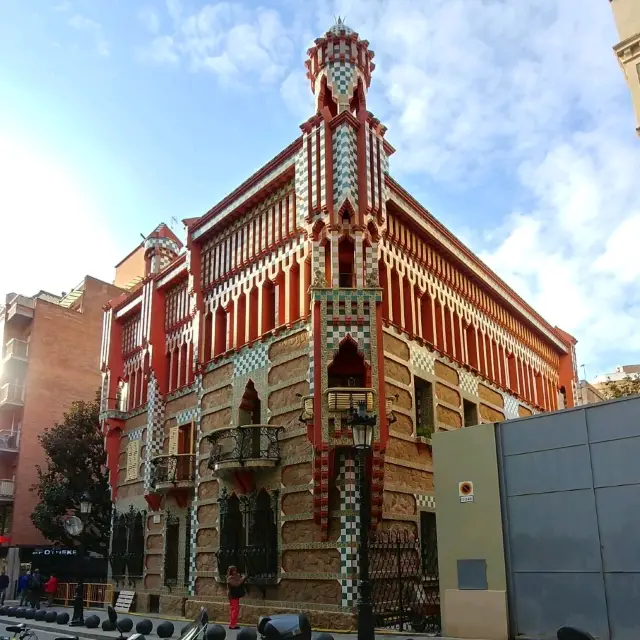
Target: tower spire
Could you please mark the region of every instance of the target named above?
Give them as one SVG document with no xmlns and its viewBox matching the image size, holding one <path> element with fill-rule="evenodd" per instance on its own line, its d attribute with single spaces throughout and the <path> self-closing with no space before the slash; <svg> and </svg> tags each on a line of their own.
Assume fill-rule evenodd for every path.
<svg viewBox="0 0 640 640">
<path fill-rule="evenodd" d="M 349 111 L 355 115 L 366 108 L 366 93 L 370 85 L 371 74 L 375 67 L 372 61 L 375 53 L 370 50 L 368 41 L 360 39 L 358 34 L 346 24 L 342 16 L 336 16 L 334 24 L 324 35 L 316 40 L 314 46 L 308 50 L 308 58 L 306 62 L 307 74 L 311 84 L 311 88 L 316 98 L 316 111 L 321 112 L 327 108 L 331 117 L 345 111 Z"/>
</svg>

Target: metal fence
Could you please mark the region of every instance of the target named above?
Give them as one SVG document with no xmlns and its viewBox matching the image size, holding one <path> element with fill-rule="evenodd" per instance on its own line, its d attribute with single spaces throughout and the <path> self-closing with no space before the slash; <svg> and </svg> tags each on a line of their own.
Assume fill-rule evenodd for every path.
<svg viewBox="0 0 640 640">
<path fill-rule="evenodd" d="M 439 633 L 441 629 L 437 550 L 431 537 L 424 536 L 422 541 L 417 539 L 411 532 L 403 530 L 399 531 L 392 530 L 373 534 L 370 544 L 370 574 L 372 585 L 372 597 L 376 627 L 418 632 Z"/>
</svg>

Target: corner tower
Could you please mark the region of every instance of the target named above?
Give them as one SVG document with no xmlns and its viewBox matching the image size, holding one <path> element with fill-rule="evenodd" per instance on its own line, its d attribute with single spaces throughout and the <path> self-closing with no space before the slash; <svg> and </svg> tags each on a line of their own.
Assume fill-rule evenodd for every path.
<svg viewBox="0 0 640 640">
<path fill-rule="evenodd" d="M 314 517 L 326 537 L 330 521 L 329 486 L 337 477 L 337 485 L 347 486 L 354 473 L 350 419 L 355 408 L 363 402 L 369 415 L 377 417 L 372 464 L 372 512 L 375 525 L 381 515 L 385 449 L 388 431 L 382 348 L 382 291 L 379 287 L 378 264 L 378 243 L 386 223 L 386 176 L 392 148 L 384 139 L 386 129 L 367 109 L 366 97 L 375 65 L 369 43 L 340 19 L 308 50 L 307 73 L 316 101 L 316 113 L 302 125 L 303 139 L 295 167 L 298 214 L 311 242 L 312 279 L 311 292 L 310 395 L 305 403 L 309 437 L 314 449 L 313 475 Z"/>
</svg>

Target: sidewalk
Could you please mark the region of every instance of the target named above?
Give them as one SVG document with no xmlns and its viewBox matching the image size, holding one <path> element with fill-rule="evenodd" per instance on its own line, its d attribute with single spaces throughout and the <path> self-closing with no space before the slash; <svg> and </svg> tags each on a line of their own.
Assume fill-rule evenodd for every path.
<svg viewBox="0 0 640 640">
<path fill-rule="evenodd" d="M 87 629 L 83 627 L 71 627 L 54 623 L 38 622 L 21 618 L 12 618 L 5 616 L 0 616 L 0 628 L 12 624 L 24 623 L 30 628 L 37 630 L 63 635 L 75 635 L 92 640 L 116 640 L 119 636 L 119 632 L 106 632 L 99 627 L 95 629 Z M 144 637 L 154 640 L 160 640 L 155 632 L 158 625 L 165 621 L 171 621 L 175 629 L 173 634 L 169 640 L 179 640 L 182 628 L 191 622 L 185 618 L 164 618 L 157 615 L 132 613 L 128 614 L 119 613 L 119 618 L 130 617 L 134 624 L 132 631 L 124 636 L 135 634 L 135 626 L 138 621 L 147 618 L 153 622 L 153 632 Z M 408 631 L 403 633 L 383 631 L 377 631 L 375 640 L 400 640 L 400 638 L 421 638 L 426 639 L 433 636 Z M 106 608 L 84 608 L 84 614 L 85 620 L 89 615 L 96 614 L 100 618 L 101 622 L 107 618 Z M 357 640 L 356 632 L 348 634 L 342 633 L 330 633 L 335 640 Z M 235 640 L 239 631 L 229 630 L 227 621 L 219 621 L 226 629 L 228 640 Z M 51 609 L 59 613 L 65 611 L 72 617 L 73 607 L 55 606 Z M 19 602 L 6 600 L 5 605 L 17 606 Z M 454 638 L 437 637 L 441 640 L 458 640 Z M 314 632 L 314 638 L 318 636 L 320 632 Z M 210 621 L 212 625 L 217 621 Z"/>
</svg>

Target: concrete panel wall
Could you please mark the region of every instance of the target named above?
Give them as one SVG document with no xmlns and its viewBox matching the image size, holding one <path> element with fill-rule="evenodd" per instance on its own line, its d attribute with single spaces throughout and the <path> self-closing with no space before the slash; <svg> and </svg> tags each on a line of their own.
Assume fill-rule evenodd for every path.
<svg viewBox="0 0 640 640">
<path fill-rule="evenodd" d="M 505 565 L 495 432 L 494 424 L 486 424 L 449 432 L 437 432 L 433 438 L 433 451 L 437 512 L 439 571 L 443 628 L 443 635 L 461 638 L 485 638 L 489 640 L 504 640 L 508 637 L 507 584 Z M 459 482 L 473 482 L 474 501 L 460 503 Z M 482 585 L 483 572 L 487 581 Z"/>
</svg>

